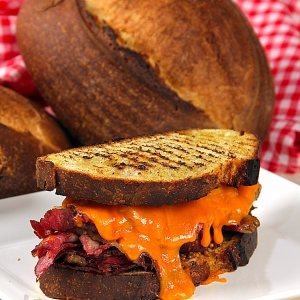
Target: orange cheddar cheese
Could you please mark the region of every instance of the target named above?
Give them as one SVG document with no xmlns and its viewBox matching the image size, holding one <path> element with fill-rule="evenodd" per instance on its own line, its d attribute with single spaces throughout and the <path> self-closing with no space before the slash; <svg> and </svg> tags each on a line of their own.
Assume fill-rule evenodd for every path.
<svg viewBox="0 0 300 300">
<path fill-rule="evenodd" d="M 243 218 L 249 214 L 256 193 L 259 188 L 259 184 L 252 186 L 241 186 L 237 188 L 222 186 L 201 199 L 173 205 L 164 205 L 159 207 L 141 206 L 105 205 L 90 201 L 72 199 L 67 197 L 62 206 L 75 208 L 79 212 L 87 216 L 95 225 L 99 233 L 105 240 L 118 243 L 119 248 L 131 260 L 135 262 L 143 252 L 150 255 L 156 267 L 157 275 L 160 281 L 160 299 L 187 299 L 193 295 L 195 288 L 190 276 L 188 269 L 182 269 L 179 252 L 181 246 L 186 243 L 195 241 L 198 233 L 199 224 L 203 224 L 203 235 L 201 243 L 204 247 L 209 246 L 213 238 L 214 243 L 219 244 L 223 243 L 222 226 L 227 225 L 238 225 Z M 79 213 L 76 218 L 77 224 L 81 225 Z"/>
</svg>

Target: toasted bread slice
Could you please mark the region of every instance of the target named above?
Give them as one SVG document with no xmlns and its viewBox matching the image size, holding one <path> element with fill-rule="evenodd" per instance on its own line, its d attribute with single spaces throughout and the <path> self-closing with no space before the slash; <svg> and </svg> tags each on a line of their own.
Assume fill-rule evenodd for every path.
<svg viewBox="0 0 300 300">
<path fill-rule="evenodd" d="M 89 146 L 68 150 L 38 158 L 37 163 L 37 181 L 40 188 L 48 190 L 56 189 L 56 193 L 79 199 L 91 200 L 105 204 L 146 205 L 159 206 L 163 204 L 172 204 L 194 200 L 205 196 L 213 189 L 223 184 L 234 186 L 242 185 L 251 185 L 257 183 L 259 170 L 259 140 L 255 135 L 245 132 L 239 132 L 231 130 L 208 130 L 193 129 L 181 131 L 140 137 L 93 146 Z"/>
</svg>

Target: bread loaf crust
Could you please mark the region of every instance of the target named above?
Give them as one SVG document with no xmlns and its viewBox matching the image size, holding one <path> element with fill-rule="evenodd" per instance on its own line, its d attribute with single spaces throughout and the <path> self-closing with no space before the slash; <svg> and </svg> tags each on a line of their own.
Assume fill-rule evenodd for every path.
<svg viewBox="0 0 300 300">
<path fill-rule="evenodd" d="M 189 40 L 168 40 L 161 44 L 165 51 L 164 61 L 168 66 L 167 72 L 159 63 L 155 67 L 150 64 L 152 57 L 145 49 L 130 48 L 119 43 L 118 33 L 121 29 L 110 24 L 99 28 L 99 21 L 94 19 L 93 11 L 87 11 L 86 6 L 94 1 L 77 1 L 67 0 L 54 2 L 49 0 L 27 0 L 19 14 L 17 32 L 19 47 L 31 75 L 42 94 L 63 124 L 80 143 L 85 144 L 95 143 L 122 137 L 122 138 L 188 128 L 231 128 L 254 132 L 264 139 L 268 130 L 273 110 L 274 100 L 274 89 L 271 74 L 263 51 L 249 24 L 231 1 L 214 2 L 206 0 L 204 10 L 196 3 L 189 7 L 184 27 L 189 33 L 182 36 L 201 37 L 196 48 L 190 47 Z M 217 16 L 223 10 L 226 16 L 221 18 L 223 22 L 231 16 L 232 20 L 224 25 L 218 23 Z M 197 28 L 211 27 L 210 21 L 217 27 L 213 31 L 199 32 Z M 211 11 L 215 16 L 209 21 L 203 18 L 203 12 Z M 221 47 L 219 38 L 229 42 L 226 46 Z M 200 20 L 193 27 L 190 16 Z M 184 56 L 189 59 L 182 65 L 178 64 Z M 170 76 L 179 83 L 168 84 Z M 174 1 L 175 10 L 180 7 L 180 1 Z M 174 11 L 170 11 L 166 18 L 176 16 Z M 150 4 L 149 10 L 157 6 L 158 1 Z M 231 29 L 223 31 L 229 24 L 233 24 Z M 152 45 L 154 49 L 161 45 L 157 43 Z M 231 31 L 235 32 L 236 36 L 232 38 Z M 217 34 L 218 30 L 222 33 L 220 38 Z M 206 49 L 204 43 L 211 45 Z M 194 89 L 201 88 L 201 93 Z M 199 69 L 203 75 L 198 76 Z M 170 26 L 165 28 L 167 33 Z M 190 77 L 195 73 L 195 78 Z"/>
<path fill-rule="evenodd" d="M 40 188 L 48 190 L 56 189 L 56 193 L 79 199 L 89 200 L 112 205 L 118 204 L 131 205 L 148 205 L 159 206 L 165 204 L 173 204 L 195 200 L 207 195 L 211 190 L 218 187 L 222 184 L 234 186 L 243 185 L 252 185 L 257 183 L 260 163 L 258 158 L 259 146 L 259 141 L 254 135 L 227 130 L 186 130 L 136 138 L 94 146 L 88 146 L 38 158 L 36 166 L 37 170 L 37 183 Z"/>
<path fill-rule="evenodd" d="M 159 287 L 159 281 L 155 273 L 142 271 L 134 271 L 111 276 L 102 275 L 91 272 L 86 272 L 78 270 L 74 267 L 70 267 L 55 262 L 41 277 L 39 281 L 41 289 L 46 296 L 58 299 L 77 299 L 94 300 L 98 299 L 119 300 L 158 299 Z M 201 281 L 206 280 L 210 272 L 214 272 L 221 269 L 225 272 L 235 271 L 238 267 L 247 265 L 257 245 L 257 231 L 250 234 L 235 234 L 225 243 L 219 246 L 214 250 L 210 250 L 210 253 L 203 257 L 197 266 L 191 267 L 191 274 L 195 285 L 201 285 Z M 192 257 L 193 253 L 184 255 Z M 206 259 L 211 256 L 212 260 Z M 214 264 L 210 263 L 214 260 Z M 193 258 L 194 261 L 198 259 Z"/>
<path fill-rule="evenodd" d="M 38 143 L 30 134 L 26 133 L 22 134 L 14 131 L 0 123 L 0 135 L 1 139 L 0 152 L 0 198 L 4 198 L 27 193 L 34 192 L 39 190 L 36 183 L 35 170 L 35 160 L 40 154 L 38 147 L 32 147 Z"/>
<path fill-rule="evenodd" d="M 0 198 L 2 198 L 34 192 L 39 190 L 36 183 L 36 173 L 35 164 L 37 157 L 50 153 L 71 147 L 71 144 L 63 130 L 56 121 L 41 108 L 33 104 L 27 99 L 13 91 L 0 86 L 0 104 L 1 108 L 0 113 Z"/>
</svg>

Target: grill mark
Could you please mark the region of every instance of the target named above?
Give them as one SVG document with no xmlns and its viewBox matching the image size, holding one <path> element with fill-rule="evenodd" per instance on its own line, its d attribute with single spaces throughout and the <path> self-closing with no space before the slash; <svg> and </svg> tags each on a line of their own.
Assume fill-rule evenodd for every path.
<svg viewBox="0 0 300 300">
<path fill-rule="evenodd" d="M 140 163 L 144 163 L 140 159 L 144 158 L 145 159 L 152 162 L 152 164 L 148 163 L 149 167 L 155 167 L 155 165 L 161 165 L 167 168 L 176 169 L 180 167 L 172 164 L 172 163 L 180 165 L 182 165 L 182 161 L 177 161 L 173 159 L 173 160 L 168 157 L 163 155 L 159 152 L 153 151 L 155 152 L 151 152 L 150 149 L 144 150 L 139 149 L 135 152 L 133 153 L 129 153 L 134 157 L 128 156 L 126 157 L 128 160 L 137 161 Z M 187 167 L 191 168 L 190 166 Z M 158 150 L 158 148 L 155 149 Z"/>
<path fill-rule="evenodd" d="M 236 150 L 235 152 L 242 156 L 244 156 L 242 152 L 241 154 L 238 150 L 240 150 L 241 146 L 241 145 L 250 147 L 252 149 L 253 145 L 249 143 L 239 143 L 236 147 L 232 144 L 225 142 L 219 143 L 217 144 L 215 140 L 209 139 L 206 140 L 206 142 L 207 146 L 200 145 L 194 143 L 189 143 L 189 141 L 184 141 L 184 142 L 178 139 L 173 141 L 175 142 L 185 146 L 186 145 L 190 145 L 192 144 L 192 148 L 184 147 L 190 150 L 197 151 L 199 150 L 199 148 L 206 149 L 219 154 L 226 157 L 231 158 L 235 158 L 237 157 L 233 152 L 228 150 L 226 151 L 222 150 L 218 150 L 218 148 L 223 147 L 229 147 Z M 196 147 L 198 148 L 194 148 L 195 147 Z"/>
<path fill-rule="evenodd" d="M 217 158 L 235 158 L 236 156 L 231 151 L 218 150 L 218 147 L 229 147 L 229 143 L 219 143 L 215 140 L 204 136 L 206 145 L 205 146 L 198 143 L 194 143 L 193 137 L 186 135 L 168 135 L 168 144 L 164 146 L 164 137 L 156 136 L 145 139 L 142 145 L 137 145 L 132 142 L 127 144 L 120 142 L 120 148 L 123 148 L 124 150 L 115 151 L 114 144 L 110 144 L 101 149 L 102 151 L 97 150 L 94 154 L 92 150 L 79 153 L 73 152 L 73 155 L 82 157 L 84 159 L 90 159 L 93 157 L 101 157 L 105 160 L 116 161 L 120 158 L 126 158 L 127 162 L 121 162 L 112 167 L 122 169 L 128 166 L 142 171 L 151 168 L 155 168 L 156 165 L 160 165 L 168 169 L 175 169 L 182 168 L 191 169 L 197 166 L 204 167 L 205 163 L 214 164 L 214 160 Z M 251 148 L 252 144 L 244 142 L 235 147 L 230 144 L 231 149 L 239 148 L 239 145 L 247 145 Z M 147 145 L 147 143 L 151 144 L 155 143 L 155 145 Z"/>
<path fill-rule="evenodd" d="M 115 152 L 111 154 L 113 155 L 125 158 L 132 161 L 141 163 L 143 158 L 150 162 L 154 165 L 161 165 L 167 168 L 177 169 L 178 168 L 184 166 L 190 169 L 192 169 L 193 166 L 187 164 L 184 157 L 180 155 L 176 154 L 172 151 L 167 151 L 157 146 L 146 146 L 130 145 L 130 151 L 125 149 L 126 152 Z"/>
<path fill-rule="evenodd" d="M 149 156 L 150 154 L 153 161 L 158 164 L 161 164 L 167 167 L 169 167 L 171 162 L 177 165 L 178 165 L 178 167 L 184 166 L 190 169 L 194 166 L 192 166 L 188 165 L 186 161 L 182 161 L 186 158 L 182 156 L 177 154 L 170 150 L 169 151 L 156 146 L 144 146 L 143 153 L 148 153 L 149 155 L 143 155 L 146 156 L 149 160 Z M 166 161 L 166 163 L 157 160 L 157 158 L 153 159 L 153 156 L 158 157 L 158 158 Z M 177 168 L 177 166 L 172 166 L 170 167 Z M 165 152 L 169 156 L 164 155 Z M 138 155 L 141 155 L 141 152 L 139 152 Z"/>
<path fill-rule="evenodd" d="M 131 151 L 127 151 L 122 153 L 122 154 L 115 152 L 114 155 L 118 156 L 120 155 L 127 156 L 127 153 L 134 155 L 146 157 L 149 161 L 149 155 L 145 155 L 145 153 L 149 153 L 166 161 L 166 163 L 155 161 L 152 156 L 151 162 L 162 165 L 168 168 L 177 168 L 169 164 L 172 163 L 191 169 L 196 165 L 201 166 L 206 165 L 202 162 L 195 161 L 195 159 L 199 160 L 200 159 L 206 162 L 213 163 L 216 157 L 211 154 L 213 153 L 208 153 L 204 152 L 199 149 L 193 147 L 182 147 L 182 145 L 173 147 L 170 145 L 164 145 L 163 147 L 143 145 L 137 145 L 129 144 L 124 148 L 130 148 Z M 188 165 L 187 162 L 182 162 L 186 159 L 183 155 L 178 155 L 178 153 L 174 153 L 174 149 L 180 152 L 189 156 L 187 160 L 192 161 L 192 165 Z M 212 160 L 202 157 L 209 154 L 212 156 Z M 174 139 L 171 141 L 178 143 L 179 141 L 178 139 Z M 135 153 L 131 153 L 134 147 Z M 195 153 L 190 152 L 196 152 L 200 155 L 195 155 Z M 168 156 L 164 155 L 165 152 Z M 151 151 L 152 148 L 155 151 Z M 176 157 L 179 160 L 175 160 Z M 186 143 L 183 144 L 186 145 Z M 169 157 L 172 156 L 172 158 Z"/>
<path fill-rule="evenodd" d="M 211 151 L 214 152 L 216 152 L 211 149 L 202 146 L 196 145 L 199 147 L 195 147 L 193 144 L 191 147 L 185 147 L 185 148 L 183 152 L 187 154 L 189 156 L 189 160 L 192 160 L 192 158 L 199 158 L 206 161 L 213 162 L 213 160 L 209 160 L 202 156 L 207 155 L 213 158 L 217 158 L 218 157 L 212 154 L 214 153 L 201 151 L 201 149 L 206 149 Z M 169 146 L 170 145 L 166 145 L 165 148 L 167 147 L 171 149 L 175 149 L 178 150 L 178 148 L 174 148 Z M 172 153 L 174 152 L 165 150 L 164 148 L 164 151 L 171 154 Z M 199 154 L 197 155 L 194 153 L 191 152 L 196 152 Z M 182 143 L 182 144 L 186 145 L 186 143 Z M 179 143 L 179 141 L 176 142 Z M 189 150 L 191 151 L 188 151 Z"/>
<path fill-rule="evenodd" d="M 184 151 L 185 154 L 189 155 L 188 159 L 185 157 L 181 155 L 179 155 L 170 150 L 164 149 L 156 148 L 154 149 L 160 151 L 158 152 L 154 152 L 155 154 L 161 158 L 165 158 L 169 160 L 171 160 L 169 158 L 164 156 L 162 153 L 166 153 L 173 156 L 174 157 L 179 159 L 177 160 L 176 161 L 173 157 L 172 162 L 173 162 L 180 165 L 180 166 L 184 166 L 187 168 L 191 169 L 195 166 L 204 166 L 204 164 L 195 160 L 195 158 L 197 158 L 194 154 L 187 152 L 189 151 Z M 188 164 L 188 163 L 190 160 L 192 164 Z M 178 152 L 178 148 L 174 148 L 177 150 Z"/>
<path fill-rule="evenodd" d="M 127 162 L 126 163 L 124 162 L 120 162 L 119 164 L 113 165 L 112 166 L 117 168 L 121 170 L 125 168 L 126 166 L 135 168 L 141 170 L 145 170 L 148 168 L 154 168 L 155 166 L 153 165 L 161 165 L 167 168 L 175 169 L 179 167 L 177 166 L 172 165 L 169 163 L 176 163 L 182 165 L 182 161 L 178 162 L 170 160 L 168 157 L 164 157 L 159 155 L 159 153 L 150 153 L 150 158 L 149 155 L 145 155 L 145 153 L 149 153 L 149 151 L 142 151 L 140 147 L 134 147 L 136 149 L 132 149 L 133 147 L 130 147 L 130 151 L 122 152 L 124 151 L 118 151 L 110 152 L 109 158 L 113 161 L 118 159 L 119 158 L 126 158 Z M 158 160 L 158 158 L 152 156 L 157 156 L 161 159 L 164 159 L 168 162 L 163 162 Z M 131 161 L 133 163 L 130 163 L 127 161 Z M 100 156 L 102 156 L 101 153 Z M 144 160 L 146 159 L 147 161 Z"/>
<path fill-rule="evenodd" d="M 209 138 L 206 138 L 206 141 L 209 142 L 217 147 L 223 146 L 224 145 L 228 147 L 229 145 L 231 149 L 235 149 L 235 152 L 237 152 L 240 154 L 242 154 L 239 150 L 244 148 L 245 146 L 251 148 L 252 150 L 253 146 L 253 143 L 255 143 L 255 140 L 253 139 L 249 139 L 242 141 L 235 141 L 235 143 L 233 143 L 227 142 L 223 140 L 217 141 L 213 139 Z M 237 150 L 239 151 L 236 151 Z"/>
</svg>

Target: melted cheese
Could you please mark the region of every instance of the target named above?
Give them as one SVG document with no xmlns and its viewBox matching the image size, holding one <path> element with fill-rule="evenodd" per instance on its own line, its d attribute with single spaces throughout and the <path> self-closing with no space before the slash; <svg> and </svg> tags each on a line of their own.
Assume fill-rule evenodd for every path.
<svg viewBox="0 0 300 300">
<path fill-rule="evenodd" d="M 224 283 L 227 282 L 226 278 L 222 277 L 220 277 L 218 276 L 224 273 L 222 270 L 218 270 L 218 271 L 213 272 L 209 274 L 209 276 L 206 280 L 201 282 L 201 285 L 207 285 L 212 283 L 213 282 L 220 282 Z"/>
<path fill-rule="evenodd" d="M 223 243 L 222 226 L 239 224 L 242 218 L 248 214 L 253 202 L 258 185 L 247 187 L 241 185 L 238 189 L 224 186 L 214 190 L 207 196 L 195 201 L 173 205 L 164 205 L 160 207 L 138 206 L 111 206 L 83 200 L 65 199 L 63 206 L 75 208 L 87 216 L 95 225 L 100 235 L 108 241 L 118 241 L 120 250 L 124 252 L 130 260 L 137 260 L 142 253 L 148 253 L 155 262 L 157 274 L 160 281 L 160 299 L 187 299 L 193 295 L 195 288 L 191 279 L 188 269 L 183 269 L 180 262 L 179 249 L 184 243 L 196 241 L 198 224 L 203 224 L 203 237 L 200 243 L 206 247 L 212 242 L 211 227 L 213 231 L 213 241 L 217 244 Z M 78 224 L 83 223 L 78 220 Z"/>
</svg>

